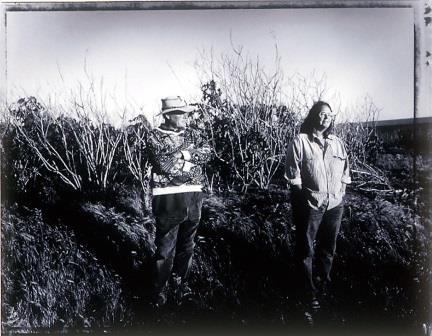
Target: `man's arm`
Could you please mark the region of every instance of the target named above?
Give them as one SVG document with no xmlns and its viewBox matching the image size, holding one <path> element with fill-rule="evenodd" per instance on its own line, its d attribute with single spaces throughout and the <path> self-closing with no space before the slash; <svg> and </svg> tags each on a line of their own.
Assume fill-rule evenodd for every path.
<svg viewBox="0 0 432 336">
<path fill-rule="evenodd" d="M 162 136 L 154 129 L 149 132 L 146 138 L 146 145 L 148 149 L 149 153 L 149 160 L 154 169 L 156 173 L 166 176 L 173 176 L 173 177 L 181 175 L 181 168 L 183 167 L 184 161 L 180 151 L 174 152 L 163 140 Z"/>
<path fill-rule="evenodd" d="M 350 184 L 351 182 L 350 171 L 350 167 L 348 155 L 345 148 L 344 144 L 342 142 L 342 146 L 344 157 L 346 158 L 343 172 L 341 180 L 343 184 L 343 185 Z"/>
<path fill-rule="evenodd" d="M 345 194 L 346 189 L 346 185 L 351 183 L 350 170 L 349 160 L 348 155 L 346 151 L 345 147 L 342 141 L 341 140 L 341 144 L 344 156 L 346 158 L 345 161 L 343 173 L 341 179 L 342 185 L 341 190 L 342 194 Z"/>
</svg>

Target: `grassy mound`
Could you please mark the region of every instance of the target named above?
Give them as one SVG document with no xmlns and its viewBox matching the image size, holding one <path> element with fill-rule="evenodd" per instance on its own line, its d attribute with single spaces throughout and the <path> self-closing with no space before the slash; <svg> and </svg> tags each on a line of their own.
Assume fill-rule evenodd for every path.
<svg viewBox="0 0 432 336">
<path fill-rule="evenodd" d="M 111 269 L 99 261 L 91 251 L 78 242 L 76 236 L 71 229 L 61 224 L 53 226 L 44 222 L 41 212 L 36 209 L 20 210 L 13 208 L 2 212 L 2 226 L 2 318 L 4 330 L 31 331 L 46 328 L 52 329 L 102 327 L 111 326 L 116 323 L 126 322 L 125 318 L 129 313 L 124 301 L 120 277 Z"/>
</svg>

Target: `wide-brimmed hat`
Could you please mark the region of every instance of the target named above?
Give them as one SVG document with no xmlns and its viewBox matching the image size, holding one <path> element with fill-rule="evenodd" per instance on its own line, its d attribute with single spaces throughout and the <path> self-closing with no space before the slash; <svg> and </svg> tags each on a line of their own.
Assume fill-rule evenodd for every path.
<svg viewBox="0 0 432 336">
<path fill-rule="evenodd" d="M 162 103 L 162 107 L 161 112 L 157 115 L 162 115 L 172 113 L 190 113 L 195 111 L 197 109 L 193 106 L 187 105 L 185 101 L 179 96 L 171 96 L 173 97 L 168 97 L 161 99 Z"/>
</svg>

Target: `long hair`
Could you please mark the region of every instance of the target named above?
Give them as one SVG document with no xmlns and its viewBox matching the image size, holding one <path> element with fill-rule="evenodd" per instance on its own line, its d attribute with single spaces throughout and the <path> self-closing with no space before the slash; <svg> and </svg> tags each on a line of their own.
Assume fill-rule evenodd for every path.
<svg viewBox="0 0 432 336">
<path fill-rule="evenodd" d="M 322 101 L 318 101 L 313 104 L 313 105 L 309 111 L 300 128 L 300 133 L 304 133 L 311 134 L 318 123 L 319 114 L 321 111 L 321 107 L 326 106 L 333 112 L 331 107 L 328 102 Z M 324 131 L 323 135 L 326 137 L 330 134 L 332 134 L 334 129 L 334 118 L 331 122 L 330 126 Z"/>
</svg>

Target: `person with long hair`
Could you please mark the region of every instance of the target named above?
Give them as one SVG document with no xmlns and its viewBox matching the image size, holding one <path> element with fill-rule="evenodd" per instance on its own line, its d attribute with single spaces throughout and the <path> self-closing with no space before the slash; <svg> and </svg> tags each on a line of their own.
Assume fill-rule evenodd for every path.
<svg viewBox="0 0 432 336">
<path fill-rule="evenodd" d="M 286 155 L 285 178 L 290 186 L 293 221 L 296 228 L 296 243 L 295 254 L 300 277 L 300 283 L 305 301 L 312 314 L 320 308 L 320 296 L 324 294 L 331 280 L 330 273 L 336 248 L 336 241 L 342 218 L 346 185 L 351 183 L 348 158 L 343 141 L 333 134 L 335 115 L 327 102 L 319 101 L 313 105 L 301 126 L 300 132 L 288 146 Z"/>
</svg>

